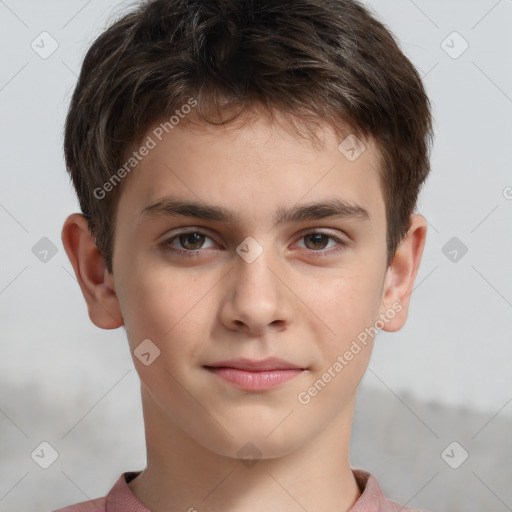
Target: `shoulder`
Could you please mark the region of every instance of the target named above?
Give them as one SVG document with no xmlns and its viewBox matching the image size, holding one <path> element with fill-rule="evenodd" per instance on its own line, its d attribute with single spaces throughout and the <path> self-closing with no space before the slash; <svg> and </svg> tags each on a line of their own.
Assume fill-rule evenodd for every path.
<svg viewBox="0 0 512 512">
<path fill-rule="evenodd" d="M 86 501 L 78 503 L 55 510 L 53 512 L 106 512 L 106 497 L 102 497 L 95 499 Z"/>
<path fill-rule="evenodd" d="M 353 470 L 354 475 L 362 492 L 360 497 L 349 512 L 371 512 L 375 511 L 384 512 L 427 512 L 425 511 L 406 507 L 397 502 L 386 497 L 383 492 L 375 476 L 368 472 L 360 470 Z"/>
<path fill-rule="evenodd" d="M 138 475 L 140 471 L 123 472 L 119 477 L 106 496 L 86 501 L 84 501 L 51 511 L 54 512 L 113 512 L 122 510 L 126 512 L 151 512 L 143 506 L 131 492 L 127 484 L 132 479 Z"/>
<path fill-rule="evenodd" d="M 428 511 L 418 509 L 414 509 L 403 506 L 399 503 L 388 498 L 383 498 L 381 506 L 381 511 L 384 512 L 426 512 Z"/>
</svg>

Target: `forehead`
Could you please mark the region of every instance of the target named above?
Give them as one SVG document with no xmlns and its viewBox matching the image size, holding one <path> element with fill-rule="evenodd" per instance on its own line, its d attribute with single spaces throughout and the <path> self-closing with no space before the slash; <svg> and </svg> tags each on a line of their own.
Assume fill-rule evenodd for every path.
<svg viewBox="0 0 512 512">
<path fill-rule="evenodd" d="M 290 126 L 287 119 L 282 118 L 272 121 L 266 116 L 245 116 L 224 126 L 185 120 L 172 126 L 156 123 L 149 127 L 139 144 L 151 147 L 132 171 L 121 195 L 120 203 L 130 204 L 129 213 L 134 221 L 136 215 L 144 216 L 148 207 L 167 197 L 186 199 L 199 203 L 222 206 L 226 214 L 224 220 L 235 217 L 238 224 L 244 221 L 253 222 L 271 214 L 274 220 L 295 205 L 323 200 L 340 201 L 346 206 L 358 208 L 374 222 L 385 213 L 379 174 L 380 155 L 373 139 L 360 140 L 351 135 L 343 139 L 326 124 L 315 130 L 317 140 L 309 138 L 306 131 L 300 134 Z"/>
</svg>

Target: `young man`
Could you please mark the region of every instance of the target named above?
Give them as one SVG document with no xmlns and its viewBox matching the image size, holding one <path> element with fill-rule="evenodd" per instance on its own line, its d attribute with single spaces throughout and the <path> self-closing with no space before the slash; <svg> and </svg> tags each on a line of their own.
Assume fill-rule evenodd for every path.
<svg viewBox="0 0 512 512">
<path fill-rule="evenodd" d="M 245 512 L 278 511 L 366 512 L 409 510 L 386 498 L 373 475 L 349 466 L 349 442 L 357 387 L 366 369 L 377 330 L 396 331 L 404 325 L 426 237 L 426 220 L 414 212 L 418 193 L 428 173 L 432 132 L 430 106 L 418 74 L 385 27 L 355 0 L 157 0 L 145 2 L 115 23 L 94 42 L 85 59 L 67 118 L 65 136 L 66 163 L 78 195 L 82 213 L 68 216 L 61 237 L 86 301 L 92 323 L 107 330 L 124 326 L 141 385 L 147 448 L 147 468 L 122 474 L 107 496 L 65 508 L 59 511 Z"/>
</svg>

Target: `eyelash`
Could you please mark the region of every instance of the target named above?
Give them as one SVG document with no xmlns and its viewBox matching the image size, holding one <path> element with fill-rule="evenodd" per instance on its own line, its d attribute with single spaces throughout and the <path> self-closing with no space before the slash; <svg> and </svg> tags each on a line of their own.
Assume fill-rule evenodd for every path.
<svg viewBox="0 0 512 512">
<path fill-rule="evenodd" d="M 197 230 L 190 230 L 192 231 L 183 232 L 176 235 L 171 238 L 166 240 L 161 244 L 164 249 L 179 255 L 183 255 L 186 257 L 196 257 L 200 255 L 201 249 L 195 250 L 186 250 L 177 248 L 171 245 L 172 242 L 182 236 L 193 234 L 199 234 L 211 239 L 207 234 Z M 338 238 L 322 232 L 313 230 L 304 234 L 300 237 L 302 239 L 313 234 L 321 234 L 339 243 L 339 247 L 335 249 L 321 250 L 316 251 L 311 249 L 310 252 L 313 257 L 325 257 L 340 253 L 347 248 L 349 244 Z"/>
</svg>

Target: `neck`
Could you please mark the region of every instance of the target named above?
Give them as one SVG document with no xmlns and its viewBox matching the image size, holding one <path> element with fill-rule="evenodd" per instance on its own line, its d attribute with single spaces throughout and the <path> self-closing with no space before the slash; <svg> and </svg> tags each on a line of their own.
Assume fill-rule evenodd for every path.
<svg viewBox="0 0 512 512">
<path fill-rule="evenodd" d="M 210 450 L 191 437 L 165 414 L 144 387 L 142 387 L 143 407 L 147 449 L 147 468 L 127 485 L 140 502 L 153 512 L 197 511 L 204 512 L 258 512 L 271 509 L 287 512 L 302 510 L 321 510 L 325 512 L 347 512 L 361 494 L 349 464 L 348 458 L 351 423 L 354 403 L 350 403 L 350 410 L 335 418 L 311 443 L 301 446 L 285 456 L 249 461 L 226 456 Z"/>
</svg>

